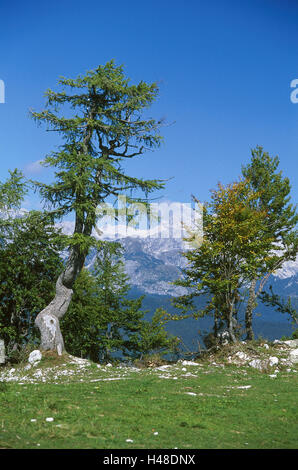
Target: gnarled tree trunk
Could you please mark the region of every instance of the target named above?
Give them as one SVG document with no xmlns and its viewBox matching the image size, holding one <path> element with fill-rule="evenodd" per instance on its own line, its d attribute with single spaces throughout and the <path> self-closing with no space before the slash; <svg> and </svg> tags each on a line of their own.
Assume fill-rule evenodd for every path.
<svg viewBox="0 0 298 470">
<path fill-rule="evenodd" d="M 40 348 L 43 350 L 53 350 L 57 351 L 58 355 L 61 355 L 64 349 L 64 344 L 62 335 L 60 329 L 59 320 L 67 311 L 72 296 L 73 290 L 66 287 L 62 284 L 63 272 L 59 277 L 56 284 L 56 294 L 54 298 L 47 307 L 38 314 L 35 321 L 35 324 L 39 329 L 41 336 L 41 343 Z"/>
<path fill-rule="evenodd" d="M 54 298 L 47 307 L 38 314 L 35 320 L 35 324 L 40 331 L 41 339 L 40 349 L 55 351 L 61 356 L 64 349 L 64 343 L 60 327 L 59 321 L 64 315 L 66 313 L 72 297 L 73 292 L 72 287 L 76 278 L 83 266 L 85 258 L 85 254 L 81 254 L 78 250 L 72 248 L 65 268 L 59 277 L 56 284 L 56 294 Z"/>
</svg>

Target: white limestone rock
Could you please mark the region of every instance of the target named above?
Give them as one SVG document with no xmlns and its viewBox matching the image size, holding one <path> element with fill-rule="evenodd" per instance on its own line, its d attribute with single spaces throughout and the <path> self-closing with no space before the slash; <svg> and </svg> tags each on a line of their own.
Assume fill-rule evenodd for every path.
<svg viewBox="0 0 298 470">
<path fill-rule="evenodd" d="M 35 350 L 31 352 L 29 356 L 28 361 L 31 365 L 33 365 L 37 363 L 42 359 L 42 355 L 40 351 L 39 350 Z"/>
<path fill-rule="evenodd" d="M 239 351 L 234 355 L 241 360 L 246 361 L 248 361 L 250 358 L 247 354 L 242 351 Z"/>
<path fill-rule="evenodd" d="M 279 359 L 276 357 L 273 356 L 269 358 L 268 365 L 271 367 L 275 366 L 279 363 Z"/>
<path fill-rule="evenodd" d="M 249 362 L 249 366 L 253 367 L 254 368 L 259 370 L 263 370 L 264 366 L 263 362 L 259 359 L 253 359 L 253 360 Z"/>
<path fill-rule="evenodd" d="M 195 362 L 191 361 L 184 360 L 180 363 L 184 366 L 198 366 L 199 364 Z"/>
<path fill-rule="evenodd" d="M 298 348 L 298 339 L 294 339 L 296 340 L 288 340 L 283 342 L 283 343 L 292 348 L 296 348 L 294 349 Z"/>
<path fill-rule="evenodd" d="M 294 364 L 294 363 L 298 363 L 298 349 L 294 349 L 290 352 L 289 356 L 289 360 Z"/>
</svg>

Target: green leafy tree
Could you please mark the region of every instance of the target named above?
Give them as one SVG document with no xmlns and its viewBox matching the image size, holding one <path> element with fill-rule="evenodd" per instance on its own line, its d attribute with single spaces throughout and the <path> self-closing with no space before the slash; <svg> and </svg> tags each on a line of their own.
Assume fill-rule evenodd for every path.
<svg viewBox="0 0 298 470">
<path fill-rule="evenodd" d="M 264 232 L 265 228 L 264 221 L 267 213 L 254 209 L 254 202 L 258 195 L 251 190 L 247 181 L 243 180 L 223 187 L 220 183 L 217 190 L 212 191 L 211 203 L 205 205 L 203 210 L 204 224 L 204 237 L 201 243 L 197 244 L 198 237 L 196 231 L 190 232 L 190 236 L 186 241 L 195 243 L 194 248 L 183 253 L 188 261 L 188 267 L 183 271 L 184 277 L 175 284 L 188 288 L 189 294 L 174 299 L 174 304 L 187 316 L 189 311 L 196 318 L 206 315 L 212 315 L 214 319 L 214 336 L 218 338 L 218 333 L 222 326 L 226 326 L 231 341 L 236 342 L 238 321 L 237 317 L 240 303 L 242 301 L 241 290 L 247 281 L 258 275 L 258 266 L 257 260 L 265 256 L 271 245 L 270 237 L 266 238 Z M 205 307 L 198 311 L 192 301 L 199 296 L 203 296 L 207 299 Z"/>
<path fill-rule="evenodd" d="M 257 305 L 257 300 L 264 288 L 265 284 L 272 273 L 283 265 L 284 261 L 296 259 L 298 251 L 298 233 L 295 228 L 298 220 L 298 215 L 295 208 L 290 202 L 290 194 L 291 188 L 289 179 L 282 176 L 282 172 L 278 171 L 279 163 L 279 159 L 277 156 L 273 158 L 259 146 L 252 150 L 252 157 L 250 163 L 242 168 L 243 176 L 248 179 L 250 187 L 259 196 L 253 200 L 254 208 L 262 212 L 266 212 L 265 229 L 262 236 L 264 240 L 270 237 L 272 241 L 272 245 L 270 250 L 264 258 L 261 252 L 259 257 L 256 256 L 256 275 L 250 280 L 249 295 L 245 315 L 247 337 L 248 341 L 254 338 L 252 327 L 253 312 Z M 256 282 L 260 280 L 259 284 Z"/>
<path fill-rule="evenodd" d="M 36 340 L 36 332 L 34 326 L 35 319 L 39 311 L 47 305 L 54 293 L 53 285 L 54 281 L 62 267 L 60 252 L 59 235 L 49 219 L 42 213 L 36 211 L 32 211 L 15 217 L 8 217 L 2 221 L 0 252 L 0 333 L 5 342 L 8 356 L 13 352 L 17 352 L 30 340 Z"/>
<path fill-rule="evenodd" d="M 142 81 L 136 85 L 131 85 L 125 76 L 122 67 L 116 66 L 112 61 L 75 79 L 61 78 L 59 82 L 63 89 L 58 92 L 47 90 L 47 108 L 41 112 L 31 112 L 36 122 L 46 124 L 49 131 L 54 131 L 61 135 L 64 141 L 59 150 L 45 157 L 44 165 L 56 168 L 56 180 L 52 185 L 36 183 L 42 196 L 53 216 L 60 218 L 73 212 L 75 219 L 74 234 L 68 239 L 69 257 L 56 283 L 56 295 L 49 305 L 35 319 L 41 335 L 41 348 L 47 350 L 56 350 L 60 355 L 65 347 L 60 329 L 59 321 L 67 311 L 72 296 L 74 283 L 83 266 L 90 247 L 96 243 L 91 234 L 97 222 L 99 204 L 103 203 L 108 198 L 130 193 L 127 202 L 142 202 L 141 193 L 146 197 L 152 192 L 163 187 L 161 180 L 146 180 L 128 175 L 125 166 L 125 162 L 159 146 L 162 139 L 159 132 L 161 121 L 144 117 L 144 112 L 152 103 L 159 93 L 156 83 L 148 84 Z M 65 104 L 66 114 L 62 115 L 61 108 Z"/>
</svg>

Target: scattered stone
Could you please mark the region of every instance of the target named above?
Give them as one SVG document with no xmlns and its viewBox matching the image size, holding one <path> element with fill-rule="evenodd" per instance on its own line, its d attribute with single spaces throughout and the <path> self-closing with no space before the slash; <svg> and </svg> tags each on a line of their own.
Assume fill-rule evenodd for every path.
<svg viewBox="0 0 298 470">
<path fill-rule="evenodd" d="M 185 360 L 180 363 L 184 366 L 198 366 L 199 364 L 195 362 Z"/>
<path fill-rule="evenodd" d="M 46 418 L 46 421 L 49 422 L 53 422 L 54 420 L 54 418 L 50 417 Z"/>
<path fill-rule="evenodd" d="M 247 389 L 251 388 L 251 385 L 246 385 L 248 386 L 238 386 L 237 389 Z"/>
<path fill-rule="evenodd" d="M 264 344 L 263 347 L 268 350 L 269 349 L 269 345 L 268 344 Z"/>
<path fill-rule="evenodd" d="M 42 359 L 42 355 L 40 351 L 39 350 L 35 350 L 31 352 L 29 356 L 28 361 L 31 365 L 33 365 L 37 363 Z"/>
<path fill-rule="evenodd" d="M 241 351 L 239 351 L 234 355 L 237 357 L 242 360 L 247 361 L 251 358 L 248 355 Z"/>
<path fill-rule="evenodd" d="M 158 370 L 161 370 L 162 371 L 166 369 L 171 367 L 171 365 L 165 365 L 161 366 L 155 368 Z"/>
<path fill-rule="evenodd" d="M 271 367 L 278 364 L 279 363 L 279 359 L 276 357 L 273 356 L 269 358 L 268 365 Z"/>
<path fill-rule="evenodd" d="M 39 368 L 34 374 L 34 377 L 39 378 L 43 377 L 42 376 L 42 372 Z"/>
<path fill-rule="evenodd" d="M 294 339 L 296 340 L 289 340 L 282 342 L 285 344 L 291 347 L 292 348 L 298 348 L 298 339 Z"/>
<path fill-rule="evenodd" d="M 289 360 L 294 364 L 294 363 L 298 363 L 298 349 L 294 349 L 290 352 L 289 356 Z"/>
<path fill-rule="evenodd" d="M 262 370 L 264 366 L 262 361 L 259 359 L 255 359 L 249 362 L 249 366 L 250 366 L 256 369 L 261 370 Z"/>
<path fill-rule="evenodd" d="M 230 335 L 228 331 L 225 331 L 220 334 L 219 333 L 219 338 L 220 342 L 222 345 L 226 345 L 229 344 L 230 340 Z"/>
</svg>

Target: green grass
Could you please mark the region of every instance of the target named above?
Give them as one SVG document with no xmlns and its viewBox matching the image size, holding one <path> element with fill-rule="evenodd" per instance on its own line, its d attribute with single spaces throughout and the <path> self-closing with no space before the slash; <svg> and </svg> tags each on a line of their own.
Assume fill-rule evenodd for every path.
<svg viewBox="0 0 298 470">
<path fill-rule="evenodd" d="M 196 370 L 195 377 L 183 376 L 183 372 L 176 373 L 177 380 L 159 378 L 157 373 L 150 370 L 143 370 L 126 380 L 112 381 L 85 382 L 27 384 L 7 383 L 0 384 L 0 448 L 39 448 L 56 449 L 71 448 L 122 449 L 126 448 L 163 449 L 203 449 L 239 449 L 243 448 L 266 449 L 297 448 L 297 373 L 281 371 L 275 379 L 254 369 L 229 366 L 220 368 L 205 365 Z M 250 389 L 240 389 L 236 387 L 251 385 Z M 54 422 L 47 422 L 46 417 L 54 417 Z M 186 369 L 194 373 L 194 367 Z"/>
</svg>

